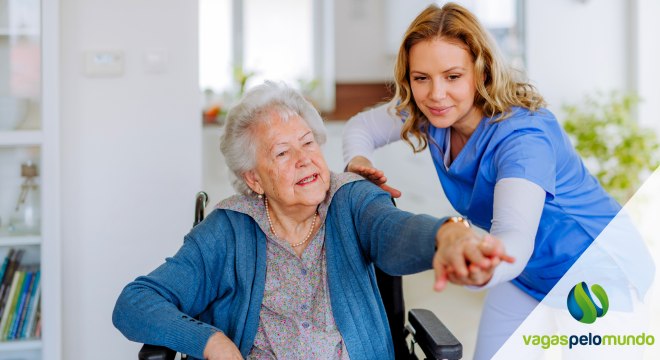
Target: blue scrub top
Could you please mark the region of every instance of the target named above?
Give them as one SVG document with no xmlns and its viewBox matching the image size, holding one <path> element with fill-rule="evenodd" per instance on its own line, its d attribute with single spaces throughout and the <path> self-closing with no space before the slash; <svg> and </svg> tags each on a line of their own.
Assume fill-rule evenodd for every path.
<svg viewBox="0 0 660 360">
<path fill-rule="evenodd" d="M 546 199 L 535 240 L 534 251 L 525 269 L 513 282 L 517 286 L 540 302 L 543 298 L 621 209 L 620 205 L 603 189 L 595 178 L 589 173 L 553 114 L 544 108 L 533 113 L 523 108 L 512 108 L 512 116 L 499 122 L 492 122 L 490 118 L 483 118 L 465 146 L 447 169 L 443 162 L 447 129 L 429 126 L 429 146 L 438 175 L 446 195 L 455 209 L 477 226 L 489 231 L 493 214 L 494 187 L 497 181 L 504 178 L 522 178 L 537 184 L 546 191 Z"/>
</svg>

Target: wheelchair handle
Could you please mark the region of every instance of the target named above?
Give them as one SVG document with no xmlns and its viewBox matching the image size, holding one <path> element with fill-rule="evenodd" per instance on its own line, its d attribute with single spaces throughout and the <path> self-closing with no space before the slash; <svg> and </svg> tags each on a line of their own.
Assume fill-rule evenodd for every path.
<svg viewBox="0 0 660 360">
<path fill-rule="evenodd" d="M 208 196 L 206 192 L 202 191 L 201 191 L 196 194 L 195 213 L 193 227 L 200 223 L 204 218 L 204 213 L 206 205 L 208 201 Z"/>
</svg>

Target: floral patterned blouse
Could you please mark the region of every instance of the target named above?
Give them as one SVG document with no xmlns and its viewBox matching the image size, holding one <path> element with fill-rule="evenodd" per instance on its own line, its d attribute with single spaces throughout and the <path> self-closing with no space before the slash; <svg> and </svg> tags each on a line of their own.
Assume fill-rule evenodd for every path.
<svg viewBox="0 0 660 360">
<path fill-rule="evenodd" d="M 293 249 L 286 241 L 276 238 L 270 229 L 263 199 L 259 199 L 255 196 L 235 195 L 221 202 L 217 207 L 247 214 L 255 220 L 267 237 L 267 265 L 265 290 L 260 315 L 258 330 L 248 359 L 349 359 L 342 337 L 335 324 L 329 296 L 326 271 L 325 234 L 325 222 L 327 211 L 334 193 L 345 183 L 361 179 L 355 175 L 346 173 L 338 174 L 331 173 L 330 188 L 325 200 L 320 204 L 318 210 L 322 224 L 299 258 Z"/>
</svg>

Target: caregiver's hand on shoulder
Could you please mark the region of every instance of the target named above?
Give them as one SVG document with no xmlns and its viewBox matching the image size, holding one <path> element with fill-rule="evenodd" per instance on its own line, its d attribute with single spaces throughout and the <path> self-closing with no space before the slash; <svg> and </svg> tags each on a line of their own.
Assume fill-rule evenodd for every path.
<svg viewBox="0 0 660 360">
<path fill-rule="evenodd" d="M 439 291 L 444 289 L 448 281 L 461 285 L 467 285 L 480 286 L 486 284 L 490 279 L 496 266 L 502 261 L 511 262 L 515 260 L 505 253 L 502 243 L 497 239 L 487 234 L 483 239 L 472 230 L 460 223 L 446 222 L 438 231 L 436 238 L 437 249 L 433 261 L 433 265 L 435 273 L 435 279 L 434 290 Z"/>
<path fill-rule="evenodd" d="M 239 350 L 233 342 L 226 335 L 221 332 L 215 332 L 208 340 L 203 353 L 204 359 L 211 360 L 242 360 L 243 358 Z"/>
<path fill-rule="evenodd" d="M 397 198 L 401 196 L 401 192 L 398 190 L 386 184 L 387 179 L 382 170 L 376 169 L 368 159 L 362 156 L 356 156 L 348 163 L 346 170 L 360 175 L 377 185 L 389 193 L 393 198 Z"/>
</svg>

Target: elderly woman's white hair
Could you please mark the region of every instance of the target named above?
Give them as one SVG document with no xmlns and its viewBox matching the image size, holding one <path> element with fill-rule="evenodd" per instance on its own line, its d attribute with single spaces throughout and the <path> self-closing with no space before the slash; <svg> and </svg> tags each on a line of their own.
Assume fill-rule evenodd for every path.
<svg viewBox="0 0 660 360">
<path fill-rule="evenodd" d="M 248 90 L 238 104 L 233 107 L 227 115 L 224 132 L 221 141 L 220 148 L 230 172 L 230 176 L 233 187 L 238 193 L 250 194 L 251 190 L 244 181 L 242 175 L 256 167 L 256 145 L 254 128 L 257 124 L 270 121 L 269 114 L 276 113 L 286 122 L 292 115 L 298 115 L 305 121 L 312 131 L 316 141 L 320 146 L 326 142 L 326 130 L 318 111 L 299 93 L 285 84 L 267 81 L 265 83 Z"/>
</svg>

